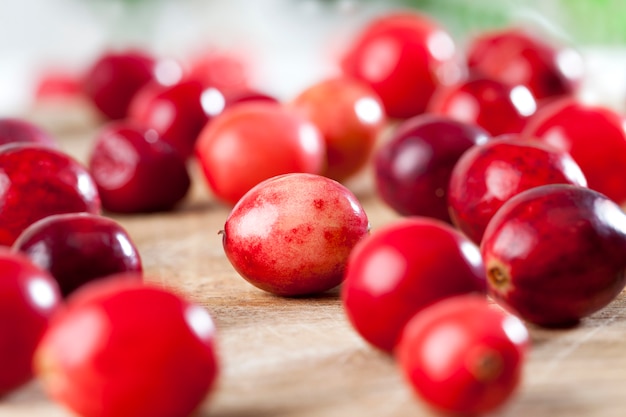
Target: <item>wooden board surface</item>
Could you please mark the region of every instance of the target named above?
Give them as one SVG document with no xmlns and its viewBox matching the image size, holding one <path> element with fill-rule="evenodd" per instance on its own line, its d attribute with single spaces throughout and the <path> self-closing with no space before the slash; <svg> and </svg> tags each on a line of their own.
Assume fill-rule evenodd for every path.
<svg viewBox="0 0 626 417">
<path fill-rule="evenodd" d="M 148 279 L 179 290 L 211 312 L 217 324 L 222 371 L 217 388 L 198 411 L 197 416 L 236 417 L 302 416 L 307 417 L 353 417 L 429 416 L 434 415 L 415 398 L 402 379 L 392 359 L 365 344 L 347 323 L 336 291 L 313 298 L 295 299 L 279 298 L 256 289 L 239 277 L 224 256 L 218 231 L 222 228 L 229 209 L 212 199 L 203 181 L 194 170 L 195 180 L 191 195 L 176 212 L 137 216 L 114 216 L 128 231 L 140 250 Z M 578 328 L 564 330 L 547 330 L 531 328 L 533 346 L 518 395 L 495 415 L 502 416 L 562 417 L 583 416 L 624 416 L 626 412 L 626 297 L 622 294 L 612 305 L 584 321 Z M 71 417 L 71 413 L 48 401 L 35 380 L 29 385 L 0 401 L 0 417 Z M 397 217 L 373 193 L 369 174 L 350 184 L 364 206 L 374 229 Z M 87 153 L 93 131 L 67 135 L 62 139 L 63 148 L 82 160 Z"/>
</svg>

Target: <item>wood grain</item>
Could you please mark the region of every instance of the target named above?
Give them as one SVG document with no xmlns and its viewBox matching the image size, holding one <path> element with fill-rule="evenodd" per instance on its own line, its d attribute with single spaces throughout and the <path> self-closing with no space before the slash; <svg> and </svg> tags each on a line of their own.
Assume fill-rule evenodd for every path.
<svg viewBox="0 0 626 417">
<path fill-rule="evenodd" d="M 140 250 L 148 279 L 180 292 L 193 301 L 206 307 L 214 317 L 219 331 L 219 349 L 222 370 L 217 388 L 197 412 L 198 416 L 231 417 L 301 416 L 306 417 L 349 417 L 434 416 L 410 391 L 401 378 L 393 359 L 364 344 L 347 323 L 336 290 L 317 297 L 292 299 L 279 298 L 258 290 L 239 277 L 224 256 L 219 235 L 229 209 L 214 200 L 193 166 L 194 186 L 190 196 L 176 212 L 137 216 L 114 216 L 128 231 Z M 576 328 L 564 330 L 531 329 L 533 344 L 522 387 L 514 399 L 495 415 L 502 416 L 566 417 L 579 416 L 623 416 L 626 409 L 626 299 L 623 293 L 613 304 L 586 320 Z M 0 401 L 0 417 L 71 417 L 71 413 L 47 400 L 38 383 L 34 382 Z M 397 217 L 373 193 L 370 173 L 366 172 L 351 184 L 364 206 L 374 229 Z M 93 131 L 65 134 L 62 139 L 63 148 L 83 161 L 88 151 Z"/>
</svg>

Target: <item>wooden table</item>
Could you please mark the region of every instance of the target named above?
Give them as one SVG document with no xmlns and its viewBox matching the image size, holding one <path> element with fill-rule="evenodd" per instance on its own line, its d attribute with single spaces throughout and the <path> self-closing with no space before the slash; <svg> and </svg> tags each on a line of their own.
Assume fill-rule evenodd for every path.
<svg viewBox="0 0 626 417">
<path fill-rule="evenodd" d="M 229 209 L 213 199 L 198 172 L 194 169 L 194 186 L 190 196 L 176 212 L 136 216 L 114 216 L 127 229 L 140 251 L 148 279 L 181 290 L 189 299 L 206 307 L 212 314 L 217 324 L 222 371 L 217 388 L 198 411 L 197 416 L 232 417 L 309 416 L 314 417 L 353 417 L 429 416 L 433 414 L 414 397 L 400 376 L 393 359 L 370 347 L 360 339 L 347 323 L 336 291 L 313 298 L 289 299 L 276 297 L 252 287 L 235 272 L 224 255 L 218 231 L 222 228 Z M 544 417 L 603 416 L 623 417 L 626 413 L 626 298 L 622 295 L 609 307 L 587 319 L 577 328 L 565 330 L 531 329 L 533 345 L 525 372 L 525 379 L 517 396 L 495 415 Z M 49 401 L 36 381 L 0 401 L 0 417 L 68 417 L 73 415 Z M 370 176 L 366 174 L 350 184 L 364 205 L 374 229 L 397 217 L 373 193 Z M 86 157 L 93 131 L 64 135 L 62 142 L 64 149 L 81 159 Z"/>
</svg>

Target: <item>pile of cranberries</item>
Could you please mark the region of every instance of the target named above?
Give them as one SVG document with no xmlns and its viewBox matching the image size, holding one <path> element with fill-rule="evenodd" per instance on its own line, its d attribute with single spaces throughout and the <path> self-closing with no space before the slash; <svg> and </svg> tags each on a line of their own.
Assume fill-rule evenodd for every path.
<svg viewBox="0 0 626 417">
<path fill-rule="evenodd" d="M 139 251 L 121 225 L 104 214 L 175 211 L 191 187 L 190 163 L 197 163 L 212 196 L 230 209 L 220 233 L 226 257 L 241 276 L 259 289 L 284 297 L 306 296 L 339 288 L 340 302 L 353 329 L 375 348 L 394 356 L 408 384 L 436 411 L 468 415 L 487 413 L 505 404 L 519 385 L 530 340 L 527 325 L 567 328 L 611 303 L 626 285 L 626 122 L 616 110 L 584 104 L 576 95 L 583 76 L 581 56 L 563 44 L 513 28 L 480 34 L 459 51 L 455 40 L 436 20 L 407 10 L 376 17 L 356 33 L 338 65 L 339 74 L 318 81 L 282 101 L 250 85 L 244 64 L 231 56 L 212 52 L 186 63 L 162 59 L 140 50 L 106 51 L 88 66 L 73 93 L 86 97 L 102 119 L 85 165 L 65 154 L 52 136 L 24 120 L 0 118 L 0 246 L 1 282 L 0 395 L 16 389 L 37 374 L 49 396 L 84 417 L 188 416 L 213 387 L 219 370 L 213 321 L 208 312 L 171 290 L 144 284 Z M 391 224 L 371 224 L 349 181 L 370 168 L 374 195 L 399 214 Z"/>
</svg>

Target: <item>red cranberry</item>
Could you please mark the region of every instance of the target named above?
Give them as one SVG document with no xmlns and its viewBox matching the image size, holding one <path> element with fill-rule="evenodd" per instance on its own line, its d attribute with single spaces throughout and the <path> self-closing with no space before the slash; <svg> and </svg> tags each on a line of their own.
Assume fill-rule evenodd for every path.
<svg viewBox="0 0 626 417">
<path fill-rule="evenodd" d="M 242 103 L 253 101 L 263 101 L 273 103 L 279 103 L 279 100 L 275 97 L 266 93 L 252 89 L 247 89 L 245 90 L 232 92 L 225 96 L 225 108 Z"/>
<path fill-rule="evenodd" d="M 544 326 L 568 326 L 576 323 L 582 318 L 606 306 L 623 290 L 626 279 L 626 214 L 612 201 L 603 195 L 586 188 L 569 185 L 555 184 L 534 188 L 521 193 L 507 201 L 494 216 L 486 229 L 481 247 L 487 270 L 489 292 L 498 301 L 511 308 L 527 321 Z"/>
<path fill-rule="evenodd" d="M 403 374 L 414 390 L 428 405 L 441 412 L 457 415 L 481 415 L 493 411 L 507 402 L 515 392 L 520 383 L 529 343 L 528 330 L 518 318 L 492 306 L 485 297 L 473 295 L 461 295 L 438 302 L 415 315 L 406 326 L 396 351 L 398 361 Z"/>
<path fill-rule="evenodd" d="M 249 90 L 250 88 L 248 63 L 241 57 L 231 51 L 222 51 L 215 49 L 209 49 L 196 55 L 189 66 L 189 70 L 185 79 L 200 81 L 205 88 L 213 87 L 222 92 L 227 98 Z"/>
<path fill-rule="evenodd" d="M 485 131 L 477 126 L 456 121 L 447 117 L 431 115 L 421 115 L 407 120 L 398 126 L 389 139 L 379 147 L 375 153 L 375 180 L 377 192 L 388 205 L 402 215 L 414 215 L 432 217 L 451 223 L 448 211 L 447 195 L 448 185 L 453 167 L 462 154 L 472 146 L 487 141 L 489 136 Z"/>
<path fill-rule="evenodd" d="M 222 111 L 224 107 L 224 97 L 215 89 L 205 90 L 201 83 L 194 81 L 185 81 L 169 86 L 164 86 L 157 83 L 151 83 L 145 86 L 136 94 L 131 103 L 129 111 L 129 119 L 155 130 L 185 158 L 193 154 L 195 143 L 200 132 L 209 119 Z"/>
<path fill-rule="evenodd" d="M 98 110 L 106 117 L 110 119 L 121 119 L 127 116 L 130 103 L 133 97 L 139 89 L 149 82 L 154 79 L 155 59 L 143 51 L 124 51 L 122 52 L 107 52 L 98 57 L 85 75 L 83 82 L 83 89 Z"/>
<path fill-rule="evenodd" d="M 519 135 L 508 135 L 474 147 L 462 155 L 452 172 L 448 197 L 450 213 L 455 225 L 476 243 L 480 242 L 487 224 L 502 204 L 515 195 L 527 189 L 547 184 L 559 183 L 586 186 L 586 180 L 581 170 L 570 155 L 539 141 L 519 139 Z"/>
<path fill-rule="evenodd" d="M 0 207 L 0 245 L 11 245 L 20 233 L 28 226 L 34 222 L 49 215 L 74 212 L 86 212 L 99 214 L 101 209 L 100 200 L 96 186 L 87 169 L 74 159 L 61 151 L 30 144 L 10 144 L 0 147 Z"/>
<path fill-rule="evenodd" d="M 52 148 L 58 148 L 57 142 L 52 136 L 36 125 L 25 120 L 13 118 L 0 118 L 0 146 L 9 143 L 29 143 L 38 144 Z"/>
<path fill-rule="evenodd" d="M 0 366 L 2 370 L 0 374 L 0 396 L 5 394 L 21 386 L 30 380 L 33 376 L 32 365 L 33 355 L 43 333 L 48 325 L 49 319 L 60 305 L 62 299 L 56 282 L 47 272 L 37 267 L 27 258 L 21 255 L 11 252 L 5 248 L 0 248 L 0 270 L 2 274 L 0 281 Z"/>
<path fill-rule="evenodd" d="M 412 217 L 399 220 L 377 230 L 357 245 L 349 257 L 341 293 L 344 309 L 352 325 L 363 338 L 375 347 L 388 352 L 393 350 L 407 321 L 420 310 L 437 301 L 455 295 L 473 292 L 485 292 L 485 272 L 483 262 L 478 248 L 460 233 L 445 223 L 429 218 Z"/>
<path fill-rule="evenodd" d="M 535 99 L 527 88 L 523 86 L 510 86 L 499 81 L 482 78 L 473 78 L 453 86 L 438 90 L 429 105 L 429 111 L 438 114 L 446 115 L 463 122 L 476 124 L 484 129 L 494 136 L 510 133 L 518 133 L 522 131 L 529 117 L 535 113 L 536 109 Z"/>
<path fill-rule="evenodd" d="M 49 216 L 34 223 L 24 230 L 14 243 L 13 249 L 24 253 L 38 266 L 50 272 L 59 284 L 62 293 L 65 297 L 82 285 L 96 279 L 123 272 L 136 272 L 135 276 L 140 278 L 142 269 L 139 252 L 125 230 L 114 220 L 100 216 L 86 213 L 71 213 Z"/>
<path fill-rule="evenodd" d="M 34 362 L 36 372 L 49 396 L 81 416 L 88 417 L 187 416 L 195 410 L 214 385 L 218 370 L 218 362 L 215 350 L 215 329 L 211 316 L 203 307 L 191 304 L 172 292 L 138 283 L 131 279 L 117 277 L 91 283 L 78 290 L 68 301 L 67 307 L 55 315 L 36 352 Z"/>
<path fill-rule="evenodd" d="M 67 72 L 51 70 L 40 75 L 34 93 L 35 99 L 43 101 L 44 100 L 65 100 L 80 97 L 82 94 L 82 90 L 81 79 L 77 75 Z"/>
<path fill-rule="evenodd" d="M 626 188 L 623 183 L 626 176 L 626 127 L 624 117 L 612 110 L 597 106 L 589 106 L 569 98 L 565 98 L 542 107 L 530 120 L 523 134 L 531 138 L 537 138 L 557 148 L 570 153 L 573 158 L 579 165 L 587 179 L 589 188 L 596 190 L 606 195 L 626 208 Z"/>
<path fill-rule="evenodd" d="M 226 221 L 223 233 L 223 242 L 226 255 L 237 271 L 250 283 L 266 291 L 283 296 L 293 296 L 319 293 L 333 288 L 341 283 L 348 255 L 356 243 L 368 234 L 369 228 L 368 219 L 358 200 L 346 187 L 326 177 L 311 174 L 293 173 L 271 178 L 259 184 L 243 196 L 232 210 Z"/>
<path fill-rule="evenodd" d="M 583 60 L 575 50 L 548 41 L 546 37 L 539 38 L 528 31 L 517 28 L 507 28 L 481 34 L 471 42 L 468 49 L 467 58 L 468 65 L 471 70 L 483 76 L 501 81 L 510 85 L 525 85 L 538 100 L 575 93 L 581 81 L 583 72 Z"/>
<path fill-rule="evenodd" d="M 277 175 L 296 172 L 318 174 L 322 172 L 325 156 L 324 141 L 318 129 L 310 122 L 291 109 L 270 102 L 256 101 L 232 106 L 214 119 L 201 132 L 197 142 L 196 153 L 203 173 L 210 188 L 215 196 L 226 203 L 234 205 L 247 191 L 262 181 Z"/>
<path fill-rule="evenodd" d="M 190 187 L 191 180 L 183 157 L 153 129 L 148 129 L 125 122 L 115 122 L 105 127 L 99 132 L 89 158 L 89 168 L 98 187 L 104 209 L 112 212 L 127 213 L 165 211 L 173 209 L 186 195 Z"/>
<path fill-rule="evenodd" d="M 456 79 L 460 70 L 455 62 L 455 45 L 449 34 L 435 22 L 422 15 L 406 12 L 400 12 L 379 17 L 370 22 L 358 35 L 344 57 L 342 64 L 343 73 L 368 83 L 381 98 L 388 116 L 395 118 L 407 118 L 424 112 L 432 94 L 439 85 Z"/>
<path fill-rule="evenodd" d="M 383 106 L 377 94 L 366 84 L 351 78 L 341 77 L 326 80 L 316 83 L 300 93 L 291 103 L 293 107 L 316 125 L 322 134 L 326 144 L 327 165 L 323 174 L 338 181 L 343 181 L 359 172 L 369 161 L 378 137 L 386 121 Z"/>
</svg>

